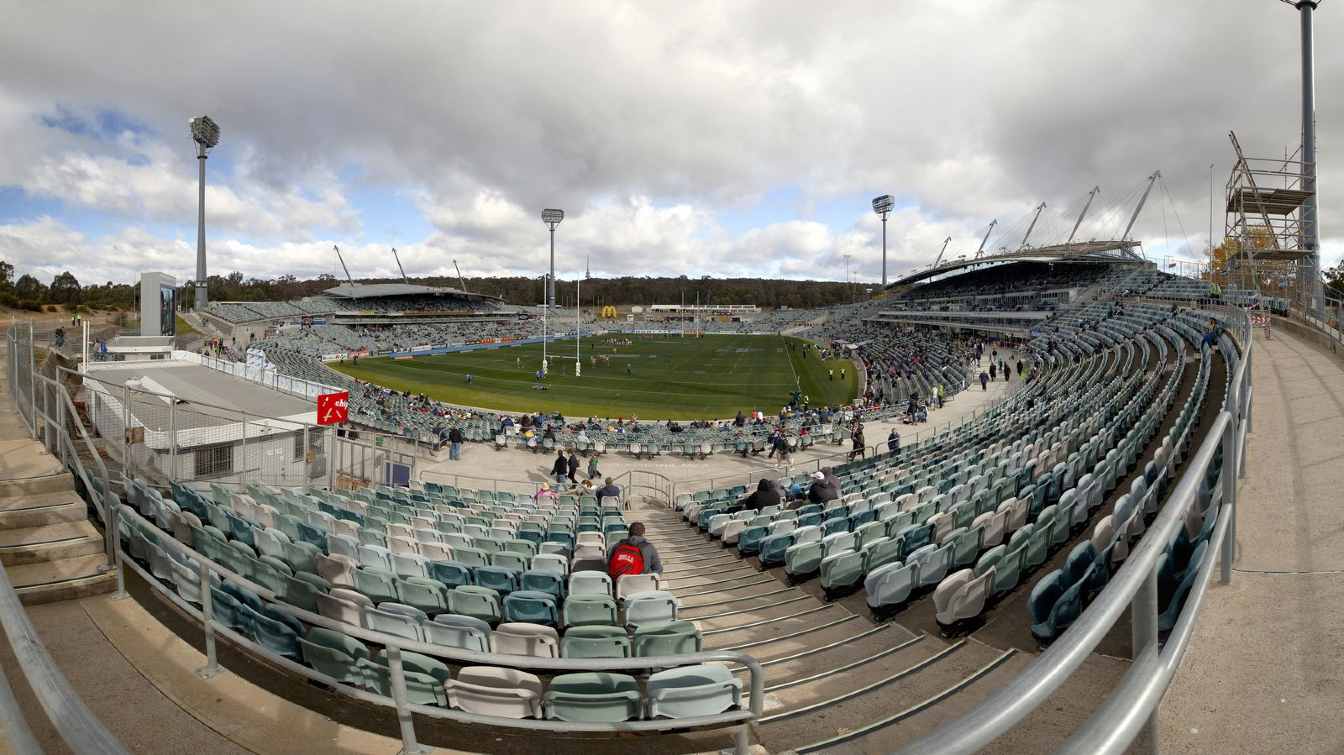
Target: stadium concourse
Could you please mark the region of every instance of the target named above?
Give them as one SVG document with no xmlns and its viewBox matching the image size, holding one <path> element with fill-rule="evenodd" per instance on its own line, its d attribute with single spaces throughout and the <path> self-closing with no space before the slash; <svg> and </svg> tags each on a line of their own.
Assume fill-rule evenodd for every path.
<svg viewBox="0 0 1344 755">
<path fill-rule="evenodd" d="M 132 481 L 111 485 L 114 559 L 133 601 L 100 596 L 30 608 L 27 614 L 77 694 L 123 743 L 138 752 L 390 752 L 415 745 L 492 752 L 704 752 L 753 744 L 771 752 L 892 752 L 952 726 L 1035 672 L 1053 650 L 1070 645 L 1141 561 L 1155 569 L 1153 642 L 1192 649 L 1160 717 L 1162 739 L 1189 752 L 1331 752 L 1344 738 L 1337 715 L 1335 569 L 1329 552 L 1338 517 L 1321 492 L 1338 488 L 1337 434 L 1320 421 L 1339 416 L 1344 369 L 1295 333 L 1251 340 L 1244 310 L 1142 264 L 1128 261 L 1051 273 L 1011 266 L 811 317 L 811 337 L 858 344 L 871 381 L 895 400 L 867 423 L 866 442 L 879 444 L 906 391 L 957 372 L 974 381 L 961 329 L 1014 336 L 1027 369 L 988 392 L 973 383 L 932 414 L 927 433 L 902 426 L 901 453 L 823 459 L 827 444 L 796 452 L 789 469 L 722 451 L 702 460 L 604 456 L 602 473 L 632 481 L 652 470 L 681 486 L 630 485 L 616 500 L 571 494 L 538 497 L 498 491 L 486 479 L 545 480 L 550 453 L 469 444 L 461 461 L 428 464 L 411 487 L 342 491 Z M 1064 745 L 1151 655 L 1124 621 L 1102 626 L 1071 672 L 1016 725 L 987 740 L 986 752 L 1052 752 Z M 1248 363 L 1256 383 L 1256 404 L 1234 582 L 1205 591 L 1235 499 L 1239 457 L 1210 433 L 1240 414 Z M 606 553 L 639 520 L 661 555 L 662 574 L 606 577 Z M 755 480 L 805 486 L 816 467 L 829 469 L 825 495 L 783 501 Z M 27 664 L 12 684 L 27 719 L 45 722 Z M 307 369 L 322 355 L 279 348 L 289 369 Z M 63 732 L 38 724 L 35 734 L 57 752 Z M 1230 697 L 1239 698 L 1235 714 L 1212 709 Z M 17 668 L 5 645 L 0 668 Z"/>
</svg>

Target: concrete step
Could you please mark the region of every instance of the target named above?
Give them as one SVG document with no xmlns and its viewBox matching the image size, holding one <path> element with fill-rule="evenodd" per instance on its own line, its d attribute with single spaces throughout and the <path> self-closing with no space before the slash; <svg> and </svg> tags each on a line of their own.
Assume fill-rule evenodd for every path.
<svg viewBox="0 0 1344 755">
<path fill-rule="evenodd" d="M 87 520 L 5 530 L 0 530 L 0 563 L 8 567 L 98 554 L 103 552 L 103 537 Z"/>
<path fill-rule="evenodd" d="M 10 529 L 41 526 L 51 524 L 83 521 L 87 516 L 87 506 L 83 500 L 71 490 L 58 492 L 41 493 L 4 497 L 0 497 L 0 529 Z"/>
<path fill-rule="evenodd" d="M 48 453 L 42 444 L 30 437 L 24 428 L 21 433 L 15 436 L 0 439 L 0 480 L 4 481 L 57 474 L 64 471 L 55 457 Z"/>
<path fill-rule="evenodd" d="M 113 572 L 104 568 L 107 563 L 105 556 L 99 554 L 66 558 L 6 568 L 6 572 L 22 602 L 29 605 L 84 597 L 109 592 L 115 589 L 116 580 Z"/>
<path fill-rule="evenodd" d="M 4 474 L 14 476 L 8 479 L 0 479 L 0 497 L 8 498 L 17 496 L 73 490 L 73 476 L 67 471 L 51 470 L 35 475 L 27 475 L 21 470 L 15 470 L 4 466 L 5 459 L 0 456 L 0 468 L 6 469 Z"/>
<path fill-rule="evenodd" d="M 803 711 L 813 705 L 822 704 L 817 708 L 782 718 L 765 721 L 759 728 L 762 743 L 772 752 L 821 740 L 840 733 L 854 730 L 933 697 L 963 681 L 997 658 L 1000 652 L 971 641 L 950 652 L 935 638 L 927 638 L 909 648 L 847 672 L 827 677 L 822 680 L 777 691 L 767 698 L 766 717 L 790 711 Z M 873 744 L 885 744 L 889 753 L 897 741 L 905 740 L 897 726 L 872 735 Z M 836 699 L 871 685 L 877 685 L 867 691 L 843 700 Z"/>
</svg>

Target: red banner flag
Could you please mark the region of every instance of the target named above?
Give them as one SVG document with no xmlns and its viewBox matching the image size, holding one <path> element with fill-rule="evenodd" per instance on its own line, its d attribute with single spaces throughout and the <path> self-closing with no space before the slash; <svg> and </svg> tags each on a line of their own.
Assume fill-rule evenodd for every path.
<svg viewBox="0 0 1344 755">
<path fill-rule="evenodd" d="M 346 422 L 348 418 L 348 409 L 349 391 L 343 391 L 338 393 L 320 394 L 317 398 L 317 420 L 319 425 L 334 425 Z"/>
</svg>

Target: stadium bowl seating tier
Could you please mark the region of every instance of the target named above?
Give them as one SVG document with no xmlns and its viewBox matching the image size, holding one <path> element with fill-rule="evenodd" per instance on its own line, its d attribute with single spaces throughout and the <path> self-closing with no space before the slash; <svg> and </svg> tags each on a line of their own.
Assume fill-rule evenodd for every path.
<svg viewBox="0 0 1344 755">
<path fill-rule="evenodd" d="M 1186 367 L 1184 353 L 1199 350 L 1200 328 L 1213 313 L 1194 311 L 1172 318 L 1167 308 L 1139 305 L 1119 315 L 1100 304 L 1060 323 L 1053 332 L 1030 345 L 1048 371 L 1044 380 L 954 435 L 905 451 L 899 460 L 867 460 L 838 469 L 845 495 L 839 500 L 789 511 L 757 512 L 737 506 L 740 490 L 708 491 L 676 502 L 684 518 L 713 536 L 732 531 L 741 554 L 758 556 L 763 567 L 782 563 L 793 580 L 817 574 L 826 593 L 852 589 L 862 581 L 869 605 L 878 613 L 902 606 L 919 587 L 936 587 L 932 595 L 939 624 L 953 630 L 981 617 L 987 605 L 1025 581 L 1047 557 L 1087 525 L 1109 491 L 1122 484 L 1126 474 L 1138 472 L 1112 514 L 1099 520 L 1089 542 L 1078 543 L 1063 571 L 1045 576 L 1032 590 L 1033 635 L 1044 644 L 1052 641 L 1100 590 L 1142 530 L 1143 518 L 1155 514 L 1177 439 L 1187 433 L 1204 399 L 1210 372 L 1210 353 L 1200 359 L 1194 389 L 1182 406 L 1174 426 L 1144 470 L 1135 470 L 1135 461 L 1173 405 Z M 1188 543 L 1172 543 L 1172 598 L 1163 600 L 1164 616 L 1176 616 L 1183 594 L 1180 577 L 1187 574 L 1201 532 L 1213 532 L 1210 518 L 1191 523 Z M 1109 314 L 1092 332 L 1079 332 L 1074 323 Z M 1004 443 L 1015 429 L 1043 426 L 1050 428 Z M 1219 346 L 1228 361 L 1235 361 L 1235 349 L 1226 340 Z M 1070 396 L 1065 405 L 1050 396 Z M 1126 522 L 1118 531 L 1112 521 Z"/>
<path fill-rule="evenodd" d="M 1146 310 L 1141 308 L 1090 332 L 1072 331 L 1065 324 L 1033 346 L 1042 364 L 1050 367 L 1039 385 L 1040 395 L 1020 397 L 1011 403 L 1020 409 L 1022 404 L 1050 404 L 1048 399 L 1068 396 L 1068 405 L 1077 402 L 1083 409 L 1062 412 L 1056 409 L 1032 412 L 1030 407 L 1018 418 L 1005 414 L 987 415 L 986 420 L 999 416 L 1004 420 L 987 428 L 963 428 L 943 439 L 938 439 L 918 449 L 909 449 L 902 463 L 913 462 L 916 450 L 925 459 L 932 455 L 943 464 L 938 471 L 948 471 L 947 461 L 954 458 L 961 466 L 952 468 L 956 478 L 936 481 L 929 475 L 920 481 L 933 483 L 896 495 L 896 489 L 881 492 L 891 493 L 890 500 L 873 503 L 872 496 L 866 495 L 859 499 L 851 497 L 854 492 L 868 493 L 870 480 L 863 480 L 860 491 L 851 489 L 850 482 L 860 482 L 864 472 L 876 474 L 881 481 L 884 470 L 894 472 L 881 483 L 890 484 L 894 478 L 911 474 L 908 469 L 885 470 L 878 465 L 859 464 L 842 470 L 846 496 L 842 503 L 824 507 L 822 524 L 843 518 L 846 524 L 843 528 L 834 522 L 829 537 L 844 535 L 832 541 L 833 551 L 827 556 L 856 551 L 862 553 L 892 539 L 884 536 L 870 536 L 874 524 L 900 518 L 905 513 L 926 513 L 925 504 L 950 496 L 952 505 L 935 504 L 925 523 L 943 513 L 952 522 L 936 534 L 932 531 L 941 526 L 944 519 L 940 519 L 919 536 L 928 540 L 916 539 L 917 550 L 932 548 L 933 552 L 945 554 L 947 576 L 938 580 L 934 598 L 941 619 L 945 617 L 953 624 L 973 618 L 976 611 L 983 610 L 983 605 L 976 607 L 979 591 L 995 590 L 1001 563 L 1017 561 L 996 548 L 1017 545 L 1013 550 L 1023 562 L 1033 549 L 1021 546 L 1039 542 L 1047 549 L 1060 547 L 1060 531 L 1067 538 L 1081 505 L 1090 508 L 1100 503 L 1100 494 L 1106 488 L 1121 485 L 1126 466 L 1132 467 L 1131 449 L 1155 429 L 1145 429 L 1144 423 L 1149 420 L 1158 406 L 1164 407 L 1171 399 L 1185 367 L 1182 352 L 1199 339 L 1199 328 L 1207 318 L 1208 313 L 1193 312 L 1153 328 L 1166 310 Z M 288 523 L 299 535 L 297 545 L 301 545 L 304 533 L 295 522 L 276 518 L 278 507 L 258 503 L 258 497 L 276 496 L 282 492 L 255 487 L 250 492 L 252 500 L 220 490 L 209 491 L 216 502 L 203 518 L 182 507 L 174 518 L 172 504 L 184 490 L 175 490 L 172 499 L 147 492 L 140 502 L 143 511 L 147 507 L 165 531 L 182 532 L 184 527 L 190 541 L 199 543 L 201 553 L 222 543 L 227 546 L 218 554 L 220 563 L 225 563 L 239 574 L 246 574 L 248 563 L 239 560 L 238 554 L 248 555 L 247 547 L 254 547 L 253 553 L 261 553 L 263 542 L 281 542 L 280 551 L 285 553 L 284 544 L 273 532 L 270 538 L 259 536 L 258 527 L 245 528 L 237 520 L 250 516 L 256 519 L 268 519 L 278 525 L 275 530 L 282 533 Z M 1111 564 L 1124 557 L 1120 551 L 1142 532 L 1142 515 L 1158 504 L 1161 498 L 1155 493 L 1163 479 L 1164 469 L 1151 469 L 1151 465 L 1134 478 L 1128 488 L 1130 493 L 1117 502 L 1111 515 L 1099 521 L 1090 541 L 1086 544 L 1093 552 L 1078 546 L 1069 551 L 1070 559 L 1058 577 L 1046 575 L 1051 583 L 1058 581 L 1068 584 L 1046 613 L 1046 621 L 1038 622 L 1058 631 L 1062 631 L 1058 618 L 1068 619 L 1072 601 L 1086 602 L 1086 592 L 1100 589 L 1105 579 L 1099 575 L 1099 566 Z M 985 546 L 972 567 L 955 571 L 949 570 L 959 563 L 959 549 L 947 545 L 955 545 L 966 511 L 962 504 L 975 501 L 977 493 L 984 490 L 1000 491 L 999 482 L 980 483 L 965 464 L 973 455 L 968 452 L 949 457 L 945 452 L 949 449 L 989 438 L 997 432 L 1011 433 L 1019 429 L 1044 426 L 1050 429 L 1043 432 L 1039 430 L 1020 440 L 1029 439 L 1036 442 L 1016 446 L 1017 452 L 1024 452 L 1029 447 L 1035 445 L 1031 453 L 1020 454 L 1022 471 L 1030 468 L 1031 476 L 1017 475 L 1017 489 L 1013 500 L 1004 500 L 991 510 L 980 510 L 983 504 L 975 503 L 969 527 L 979 529 L 978 544 Z M 243 590 L 221 588 L 212 591 L 212 595 L 237 624 L 257 638 L 268 637 L 270 642 L 293 653 L 295 643 L 285 644 L 283 625 L 283 611 L 272 610 L 283 606 L 276 604 L 255 603 Z M 1169 562 L 1164 569 L 1164 584 L 1169 586 L 1170 599 L 1164 601 L 1164 616 L 1173 615 L 1179 604 L 1182 584 L 1203 556 L 1199 543 L 1200 533 L 1211 530 L 1211 522 L 1206 519 L 1179 541 L 1169 544 Z M 363 611 L 361 621 L 367 621 L 370 616 L 391 626 L 409 627 L 430 618 L 430 612 L 409 604 L 390 599 L 367 609 L 374 602 L 366 595 L 362 601 L 355 595 L 364 595 L 356 591 L 337 593 L 340 588 L 331 587 L 326 591 Z M 1208 380 L 1208 356 L 1200 361 L 1198 390 L 1190 396 L 1181 412 L 1181 420 L 1164 441 L 1163 448 L 1167 452 L 1165 461 L 1175 461 L 1182 449 L 1172 441 L 1178 436 L 1177 429 L 1187 429 L 1196 414 Z M 153 547 L 149 531 L 133 531 L 127 536 L 132 553 L 138 548 L 152 566 L 157 564 L 166 576 L 174 573 L 172 559 Z M 586 690 L 600 698 L 580 702 L 577 709 L 584 710 L 586 705 L 608 712 L 624 695 L 620 680 L 601 680 L 598 688 Z M 1078 468 L 1070 469 L 1067 462 L 1056 461 L 1060 443 L 1070 459 L 1098 439 L 1105 441 L 1095 451 L 1096 455 L 1082 458 L 1101 458 L 1089 473 L 1079 475 Z M 548 627 L 541 624 L 531 624 L 536 630 L 523 629 L 522 634 L 525 638 L 535 636 L 541 639 L 524 642 L 529 647 L 539 647 L 545 650 L 526 652 L 553 653 L 553 644 L 546 642 Z M 367 665 L 373 662 L 361 657 L 355 659 L 355 666 L 364 665 L 362 678 L 366 687 L 375 690 L 386 684 L 384 675 Z M 989 536 L 994 517 L 1003 513 L 1003 544 L 995 544 Z M 272 555 L 278 563 L 264 560 L 267 556 L 263 554 L 255 559 L 258 564 L 270 567 L 270 571 L 283 572 L 284 567 L 293 568 L 292 564 Z M 434 683 L 424 685 L 425 704 L 445 704 Z M 1111 400 L 1103 401 L 1096 391 L 1089 391 L 1087 386 L 1103 384 L 1103 377 L 1112 381 L 1104 384 L 1114 392 Z M 584 693 L 583 684 L 566 685 L 549 697 L 567 702 L 561 693 Z M 324 511 L 319 500 L 317 522 L 334 524 L 330 519 L 340 520 L 339 511 Z M 1065 421 L 1071 416 L 1084 420 L 1100 417 L 1103 421 L 1102 425 L 1074 422 L 1071 432 L 1065 433 Z M 386 548 L 391 554 L 393 533 L 405 533 L 391 527 L 402 522 L 389 522 L 384 524 Z M 301 578 L 286 582 L 286 587 L 294 581 L 313 586 L 321 578 L 308 572 L 298 572 Z M 1001 457 L 1015 445 L 1003 445 L 1001 438 L 988 446 L 991 456 L 996 452 Z M 301 553 L 291 554 L 296 563 L 307 565 L 310 559 L 316 569 L 316 553 L 311 556 Z M 371 550 L 369 558 L 377 567 L 387 565 L 377 550 Z M 506 644 L 517 641 L 513 627 L 501 624 L 507 637 Z M 1170 378 L 1163 382 L 1158 379 L 1169 362 L 1175 365 Z M 1080 429 L 1087 441 L 1074 452 L 1074 437 Z M 488 556 L 492 552 L 488 543 L 482 543 L 487 554 L 487 561 L 478 565 L 478 569 L 491 567 Z M 386 500 L 403 497 L 391 491 L 379 491 Z M 175 579 L 184 596 L 191 593 L 190 586 Z M 227 501 L 228 511 L 217 511 L 224 507 L 217 501 L 222 493 Z M 1217 487 L 1210 482 L 1209 491 L 1210 502 L 1215 498 Z M 1018 526 L 1012 526 L 1022 509 L 1027 513 Z M 901 528 L 900 533 L 917 534 L 907 528 L 915 525 L 912 515 L 911 524 Z M 1132 390 L 1141 391 L 1130 400 L 1120 401 Z M 1225 357 L 1235 358 L 1235 353 L 1223 344 Z M 843 580 L 850 578 L 848 569 L 837 569 Z M 436 622 L 452 618 L 454 614 L 434 616 Z M 345 521 L 357 521 L 350 516 L 356 512 L 346 509 Z M 363 571 L 378 571 L 361 563 L 356 569 Z M 432 665 L 424 665 L 428 676 L 434 677 Z M 339 510 L 338 501 L 327 501 L 330 508 Z M 1091 351 L 1103 347 L 1099 360 Z M 877 563 L 878 568 L 885 568 L 896 562 Z M 928 559 L 914 559 L 911 553 L 917 568 Z M 419 501 L 415 493 L 408 495 L 408 501 Z M 257 608 L 271 609 L 272 615 L 268 616 Z M 410 586 L 413 576 L 404 576 L 403 580 Z M 311 528 L 317 526 L 312 520 L 302 523 Z M 817 512 L 800 511 L 797 518 Z M 397 616 L 409 619 L 399 623 L 391 617 Z M 463 495 L 458 502 L 465 504 L 470 496 Z M 1118 383 L 1113 381 L 1124 374 L 1129 376 Z M 1151 332 L 1135 335 L 1146 326 Z M 401 597 L 398 592 L 379 597 Z M 463 553 L 469 553 L 473 546 L 465 545 Z M 328 550 L 330 550 L 332 534 L 328 532 Z M 195 516 L 197 523 L 193 526 L 189 516 Z M 515 687 L 528 688 L 526 684 L 519 682 Z M 270 620 L 270 624 L 259 621 L 257 617 Z M 296 593 L 305 600 L 303 591 L 299 589 Z M 369 508 L 355 506 L 367 514 Z M 261 574 L 268 570 L 253 566 Z M 803 528 L 796 525 L 786 529 L 798 530 Z M 938 591 L 944 592 L 943 600 L 939 600 Z M 454 509 L 471 507 L 449 505 Z M 783 535 L 789 532 L 781 531 L 771 535 Z M 1017 568 L 1020 573 L 1024 564 L 1018 563 Z M 456 585 L 453 590 L 471 585 Z M 159 505 L 149 502 L 157 497 Z M 320 657 L 322 653 L 316 652 L 313 659 Z M 1060 528 L 1059 522 L 1064 522 L 1065 530 Z M 478 526 L 485 527 L 485 522 L 477 522 Z M 1051 613 L 1055 618 L 1052 626 L 1050 619 Z M 586 715 L 570 712 L 564 715 Z M 1012 462 L 1013 455 L 1003 460 Z M 1088 437 L 1087 430 L 1096 430 Z M 1068 596 L 1071 591 L 1080 597 Z M 1094 410 L 1092 414 L 1086 414 L 1089 408 Z M 549 527 L 544 535 L 552 534 Z M 225 588 L 237 587 L 226 583 Z M 1016 425 L 1011 420 L 1021 420 Z M 413 536 L 418 528 L 412 528 Z M 199 597 L 199 581 L 196 592 Z M 616 715 L 609 712 L 600 715 Z"/>
<path fill-rule="evenodd" d="M 387 650 L 374 651 L 360 638 L 366 631 L 438 647 L 447 656 L 458 650 L 511 658 L 521 667 L 466 666 L 456 673 L 436 657 L 405 650 L 400 655 L 410 703 L 504 718 L 542 717 L 557 721 L 596 724 L 645 719 L 697 720 L 731 712 L 714 723 L 734 724 L 744 717 L 743 683 L 718 666 L 659 663 L 643 691 L 630 674 L 573 672 L 544 679 L 521 670 L 532 659 L 664 658 L 699 653 L 703 642 L 694 624 L 676 620 L 676 600 L 659 589 L 658 575 L 627 576 L 615 583 L 601 571 L 568 571 L 577 562 L 559 555 L 537 553 L 512 584 L 450 584 L 431 577 L 403 576 L 387 570 L 396 556 L 451 535 L 468 536 L 491 564 L 509 553 L 534 554 L 537 544 L 526 538 L 502 539 L 500 530 L 571 536 L 577 522 L 590 518 L 623 525 L 623 505 L 617 500 L 541 504 L 487 491 L 434 492 L 384 488 L 348 496 L 323 492 L 298 493 L 254 484 L 234 493 L 215 485 L 204 491 L 174 484 L 170 496 L 135 480 L 122 507 L 121 542 L 126 553 L 186 602 L 201 606 L 201 558 L 224 570 L 211 575 L 210 599 L 216 619 L 247 641 L 313 669 L 327 680 L 388 697 L 393 685 Z M 331 552 L 344 522 L 356 525 L 359 561 Z M 449 580 L 502 576 L 499 568 L 482 565 L 442 570 Z M 326 547 L 303 541 L 306 529 L 324 532 Z M 583 539 L 604 551 L 603 533 L 587 530 Z M 533 576 L 550 591 L 517 589 Z M 305 624 L 305 612 L 316 612 L 323 625 Z"/>
</svg>

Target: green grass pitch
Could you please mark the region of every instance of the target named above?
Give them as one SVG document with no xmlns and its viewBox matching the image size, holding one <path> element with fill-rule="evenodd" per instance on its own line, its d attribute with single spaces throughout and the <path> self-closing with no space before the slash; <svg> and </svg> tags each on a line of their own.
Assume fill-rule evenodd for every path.
<svg viewBox="0 0 1344 755">
<path fill-rule="evenodd" d="M 849 360 L 819 361 L 816 350 L 804 354 L 802 339 L 781 336 L 707 335 L 703 337 L 613 335 L 585 338 L 582 344 L 582 377 L 574 376 L 574 340 L 554 341 L 547 348 L 550 364 L 544 392 L 534 388 L 542 356 L 541 344 L 406 359 L 372 358 L 330 366 L 360 380 L 457 404 L 513 412 L 557 410 L 569 416 L 630 417 L 645 419 L 685 419 L 726 418 L 758 408 L 769 414 L 778 412 L 794 390 L 801 390 L 814 405 L 847 403 L 855 397 L 857 382 L 854 366 Z M 607 363 L 591 364 L 590 355 L 606 355 Z M 627 339 L 633 342 L 628 346 L 608 343 Z M 828 380 L 827 369 L 834 369 L 834 380 Z M 464 377 L 469 373 L 474 377 L 469 385 Z"/>
</svg>

